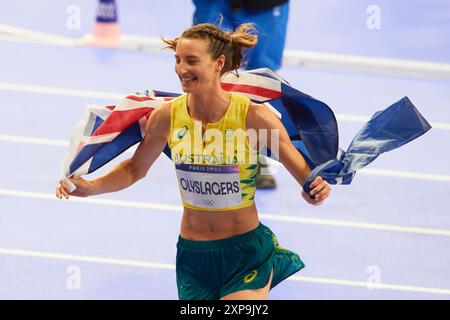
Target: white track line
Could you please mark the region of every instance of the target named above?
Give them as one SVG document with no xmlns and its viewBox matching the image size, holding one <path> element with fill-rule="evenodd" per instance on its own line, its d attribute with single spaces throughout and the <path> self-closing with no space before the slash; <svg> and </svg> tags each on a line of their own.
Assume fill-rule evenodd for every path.
<svg viewBox="0 0 450 320">
<path fill-rule="evenodd" d="M 40 40 L 14 36 L 15 35 L 9 35 L 1 34 L 0 32 L 0 41 L 16 42 L 20 43 L 35 44 L 41 45 L 39 44 L 45 44 L 47 43 L 44 43 Z M 72 45 L 68 45 L 60 44 L 63 46 L 70 46 Z M 54 42 L 49 42 L 48 44 L 54 44 Z"/>
<path fill-rule="evenodd" d="M 404 233 L 428 235 L 450 237 L 450 230 L 401 226 L 350 221 L 312 218 L 274 214 L 259 213 L 260 218 L 268 220 L 305 224 L 321 225 L 328 226 L 354 228 L 361 229 L 383 231 Z M 55 195 L 50 193 L 41 193 L 8 189 L 0 189 L 0 196 L 4 196 L 34 199 L 60 201 L 66 201 L 80 203 L 132 208 L 155 210 L 153 213 L 159 213 L 159 211 L 165 211 L 174 212 L 180 215 L 183 209 L 182 206 L 172 205 L 157 203 L 107 199 L 99 197 L 80 198 L 76 197 L 70 197 L 69 200 L 65 199 L 57 199 Z"/>
<path fill-rule="evenodd" d="M 358 72 L 391 76 L 424 77 L 439 80 L 446 80 L 450 79 L 450 64 L 446 63 L 440 63 L 421 61 L 398 59 L 378 58 L 363 56 L 346 55 L 320 52 L 302 51 L 285 50 L 283 57 L 283 65 L 297 66 L 317 69 L 343 71 L 344 72 Z"/>
<path fill-rule="evenodd" d="M 28 29 L 16 27 L 8 25 L 0 24 L 0 33 L 4 40 L 26 42 L 28 41 L 34 43 L 46 44 L 66 46 L 73 46 L 76 44 L 76 40 L 71 38 L 60 36 L 55 35 L 47 33 L 39 32 Z"/>
<path fill-rule="evenodd" d="M 0 248 L 0 254 L 6 255 L 30 257 L 71 261 L 97 263 L 99 264 L 116 265 L 134 267 L 140 267 L 150 269 L 175 270 L 175 265 L 173 264 L 159 263 L 135 260 L 123 259 L 114 259 L 101 257 L 73 255 L 49 252 L 10 249 L 8 248 Z M 295 276 L 291 276 L 286 280 L 331 285 L 348 286 L 366 288 L 370 290 L 370 283 L 359 281 L 315 277 Z M 450 290 L 448 289 L 434 288 L 402 285 L 378 283 L 377 285 L 377 289 L 371 289 L 372 290 L 378 290 L 382 289 L 387 290 L 393 290 L 409 292 L 426 293 L 445 295 L 450 295 Z"/>
<path fill-rule="evenodd" d="M 50 146 L 54 146 L 69 147 L 69 141 L 67 140 L 48 139 L 42 138 L 38 138 L 26 136 L 6 135 L 4 135 L 0 134 L 0 140 L 1 142 L 22 143 L 39 145 Z"/>
<path fill-rule="evenodd" d="M 425 180 L 437 181 L 446 182 L 450 182 L 450 175 L 424 173 L 405 171 L 378 169 L 365 168 L 357 172 L 359 173 L 368 175 L 383 176 L 403 178 L 407 178 Z M 69 147 L 69 141 L 65 140 L 47 139 L 41 138 L 37 138 L 25 136 L 7 135 L 0 134 L 0 142 L 21 143 L 40 145 L 48 146 L 52 146 Z M 125 152 L 133 154 L 137 147 L 138 146 L 133 146 Z M 282 166 L 280 163 L 273 160 L 269 162 L 275 166 Z"/>
<path fill-rule="evenodd" d="M 389 170 L 369 168 L 364 168 L 357 172 L 368 175 L 385 176 L 393 177 L 406 178 L 425 180 L 439 181 L 446 182 L 450 182 L 450 175 L 433 174 L 425 173 L 411 172 L 407 171 Z"/>
<path fill-rule="evenodd" d="M 29 85 L 25 84 L 9 83 L 0 82 L 0 90 L 13 91 L 32 93 L 46 94 L 59 95 L 80 97 L 87 98 L 95 98 L 113 100 L 118 101 L 123 99 L 127 94 L 120 94 L 107 92 L 95 91 L 82 90 L 62 88 L 55 87 L 41 86 Z"/>
<path fill-rule="evenodd" d="M 412 286 L 402 285 L 388 284 L 382 283 L 376 284 L 377 288 L 371 289 L 371 285 L 375 286 L 374 284 L 370 284 L 367 282 L 344 280 L 340 279 L 322 278 L 314 277 L 296 276 L 292 276 L 288 278 L 288 280 L 304 282 L 313 283 L 332 285 L 350 286 L 357 287 L 361 287 L 376 291 L 381 289 L 388 290 L 404 291 L 409 292 L 426 293 L 446 295 L 450 295 L 450 289 L 445 289 L 425 287 Z"/>
<path fill-rule="evenodd" d="M 394 76 L 424 77 L 433 79 L 444 80 L 450 79 L 450 64 L 446 63 L 440 63 L 399 59 L 392 59 L 318 52 L 294 50 L 285 50 L 283 54 L 283 66 L 290 66 L 304 67 L 316 69 L 344 71 L 345 72 L 358 72 Z M 54 45 L 71 46 L 83 44 L 79 40 L 21 28 L 0 24 L 0 35 L 4 37 L 0 39 L 1 40 L 38 43 Z M 155 53 L 166 54 L 168 53 L 162 50 L 163 46 L 160 38 L 135 35 L 123 35 L 120 40 L 119 48 L 128 50 Z"/>
<path fill-rule="evenodd" d="M 337 114 L 335 115 L 337 120 L 343 122 L 349 122 L 364 123 L 370 120 L 370 116 L 363 116 L 347 114 Z M 438 122 L 434 122 L 430 123 L 433 129 L 435 129 L 450 130 L 450 123 Z"/>
<path fill-rule="evenodd" d="M 0 82 L 0 90 L 34 93 L 42 94 L 59 95 L 80 97 L 85 98 L 91 98 L 113 100 L 117 102 L 123 99 L 128 94 L 120 94 L 108 92 L 94 91 L 72 89 L 53 87 L 11 83 Z M 364 123 L 368 121 L 371 117 L 358 115 L 344 114 L 335 114 L 337 120 L 341 122 L 351 122 Z M 432 129 L 450 130 L 450 123 L 438 122 L 431 122 Z"/>
<path fill-rule="evenodd" d="M 64 260 L 78 261 L 83 262 L 90 262 L 102 264 L 117 265 L 136 267 L 152 268 L 156 269 L 160 269 L 175 270 L 175 266 L 171 264 L 156 263 L 150 262 L 132 260 L 124 259 L 118 259 L 106 258 L 91 256 L 85 256 L 64 254 L 38 251 L 20 250 L 4 248 L 0 248 L 0 254 L 7 255 L 22 256 L 53 259 Z"/>
</svg>

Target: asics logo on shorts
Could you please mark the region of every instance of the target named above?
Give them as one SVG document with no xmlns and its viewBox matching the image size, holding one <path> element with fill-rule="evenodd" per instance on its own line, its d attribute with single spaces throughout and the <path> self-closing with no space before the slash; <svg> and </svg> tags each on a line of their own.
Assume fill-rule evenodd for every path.
<svg viewBox="0 0 450 320">
<path fill-rule="evenodd" d="M 243 281 L 244 283 L 248 283 L 254 280 L 256 277 L 258 273 L 257 270 L 255 270 L 251 271 L 247 276 L 245 276 Z"/>
</svg>

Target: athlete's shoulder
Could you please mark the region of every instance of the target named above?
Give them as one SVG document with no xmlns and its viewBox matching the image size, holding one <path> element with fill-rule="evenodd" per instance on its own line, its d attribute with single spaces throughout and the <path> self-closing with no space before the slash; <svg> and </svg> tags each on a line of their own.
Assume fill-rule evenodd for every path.
<svg viewBox="0 0 450 320">
<path fill-rule="evenodd" d="M 151 117 L 157 117 L 160 119 L 168 117 L 170 118 L 171 104 L 171 102 L 166 102 L 154 109 L 151 115 Z"/>
<path fill-rule="evenodd" d="M 274 121 L 278 121 L 278 119 L 273 112 L 266 105 L 257 103 L 251 102 L 248 108 L 246 123 L 247 123 L 247 128 L 252 128 L 257 129 L 264 128 L 268 128 L 273 127 Z"/>
<path fill-rule="evenodd" d="M 258 103 L 250 102 L 248 109 L 248 116 L 252 117 L 256 119 L 270 117 L 274 116 L 273 115 L 273 113 L 266 105 Z"/>
<path fill-rule="evenodd" d="M 168 133 L 170 129 L 171 117 L 171 103 L 167 102 L 158 107 L 154 109 L 149 117 L 146 128 L 147 133 Z"/>
</svg>

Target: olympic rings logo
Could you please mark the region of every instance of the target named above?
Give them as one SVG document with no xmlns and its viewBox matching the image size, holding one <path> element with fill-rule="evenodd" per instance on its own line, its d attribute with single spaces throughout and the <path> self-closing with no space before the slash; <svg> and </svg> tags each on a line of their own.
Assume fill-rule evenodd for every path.
<svg viewBox="0 0 450 320">
<path fill-rule="evenodd" d="M 207 199 L 202 199 L 202 204 L 209 207 L 213 206 L 215 202 L 213 201 L 215 200 Z"/>
</svg>

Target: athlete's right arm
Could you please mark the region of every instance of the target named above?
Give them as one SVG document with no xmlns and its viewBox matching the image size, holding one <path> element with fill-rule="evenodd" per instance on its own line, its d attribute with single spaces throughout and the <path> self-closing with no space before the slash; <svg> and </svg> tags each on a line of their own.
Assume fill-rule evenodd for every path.
<svg viewBox="0 0 450 320">
<path fill-rule="evenodd" d="M 168 140 L 170 129 L 170 104 L 164 104 L 152 112 L 147 122 L 145 137 L 140 143 L 134 154 L 131 158 L 121 162 L 107 173 L 102 176 L 90 181 L 84 179 L 80 177 L 69 180 L 76 185 L 77 189 L 70 194 L 69 187 L 62 179 L 56 189 L 56 195 L 60 200 L 64 196 L 67 200 L 70 195 L 81 197 L 85 197 L 105 193 L 119 191 L 133 184 L 137 181 L 145 177 L 148 171 L 154 162 L 162 152 Z"/>
</svg>

